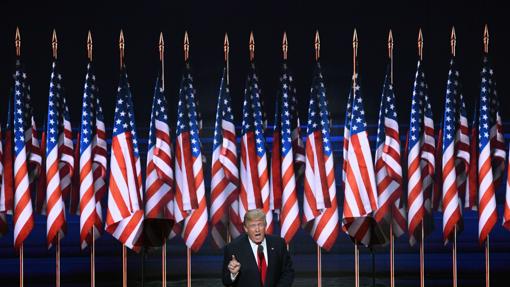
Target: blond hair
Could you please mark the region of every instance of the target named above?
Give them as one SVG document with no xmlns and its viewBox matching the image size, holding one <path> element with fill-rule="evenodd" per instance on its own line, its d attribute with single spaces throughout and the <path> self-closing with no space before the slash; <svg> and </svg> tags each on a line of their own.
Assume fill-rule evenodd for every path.
<svg viewBox="0 0 510 287">
<path fill-rule="evenodd" d="M 254 209 L 247 211 L 245 215 L 244 216 L 244 225 L 248 225 L 246 224 L 250 221 L 263 220 L 265 225 L 267 224 L 266 219 L 265 213 L 260 209 Z"/>
</svg>

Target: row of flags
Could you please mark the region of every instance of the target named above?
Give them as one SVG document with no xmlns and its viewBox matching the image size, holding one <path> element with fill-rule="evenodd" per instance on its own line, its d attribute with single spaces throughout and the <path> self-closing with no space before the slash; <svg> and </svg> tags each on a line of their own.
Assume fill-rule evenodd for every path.
<svg viewBox="0 0 510 287">
<path fill-rule="evenodd" d="M 143 179 L 133 100 L 125 64 L 121 69 L 116 101 L 109 166 L 106 131 L 101 101 L 92 64 L 88 63 L 85 79 L 79 135 L 74 146 L 69 112 L 57 59 L 52 64 L 48 103 L 48 115 L 41 137 L 37 136 L 27 76 L 17 58 L 12 95 L 8 103 L 7 122 L 0 131 L 0 172 L 2 177 L 0 199 L 0 233 L 5 234 L 7 226 L 6 214 L 13 214 L 15 247 L 20 248 L 34 226 L 34 212 L 47 216 L 47 243 L 49 248 L 66 234 L 66 210 L 80 215 L 80 245 L 83 250 L 101 235 L 103 228 L 124 245 L 136 251 L 140 249 L 144 241 L 151 241 L 148 230 L 160 241 L 180 235 L 191 250 L 199 251 L 210 231 L 215 246 L 220 247 L 243 232 L 242 219 L 248 210 L 258 208 L 266 213 L 267 233 L 274 233 L 279 228 L 281 235 L 289 244 L 300 227 L 306 229 L 320 247 L 330 251 L 342 229 L 357 245 L 385 244 L 391 231 L 396 238 L 407 232 L 412 246 L 432 230 L 432 212 L 440 210 L 443 214 L 443 233 L 445 243 L 462 230 L 463 207 L 479 211 L 479 241 L 484 243 L 497 220 L 495 191 L 504 177 L 506 153 L 494 73 L 488 55 L 484 55 L 480 96 L 473 121 L 469 126 L 458 67 L 453 56 L 449 67 L 443 118 L 436 138 L 423 61 L 418 61 L 413 89 L 409 129 L 404 146 L 401 145 L 398 114 L 390 67 L 387 71 L 382 91 L 374 157 L 371 151 L 358 69 L 354 72 L 345 115 L 341 184 L 344 194 L 341 219 L 339 213 L 327 96 L 321 64 L 317 61 L 311 85 L 305 136 L 303 140 L 293 76 L 285 61 L 282 66 L 279 89 L 277 95 L 271 156 L 266 149 L 266 122 L 255 63 L 251 62 L 244 95 L 239 157 L 227 68 L 223 72 L 218 95 L 212 154 L 210 206 L 206 201 L 202 147 L 200 140 L 201 120 L 190 64 L 186 63 L 179 91 L 175 140 L 172 139 L 163 79 L 158 77 L 155 84 L 149 131 L 145 183 Z M 503 225 L 510 229 L 510 180 L 508 180 Z M 303 205 L 300 212 L 297 188 L 303 179 Z M 106 195 L 108 204 L 104 213 L 102 202 Z"/>
</svg>

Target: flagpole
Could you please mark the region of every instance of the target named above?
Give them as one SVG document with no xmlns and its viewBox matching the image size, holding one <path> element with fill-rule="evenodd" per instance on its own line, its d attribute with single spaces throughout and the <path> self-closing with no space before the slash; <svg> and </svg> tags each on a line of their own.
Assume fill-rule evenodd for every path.
<svg viewBox="0 0 510 287">
<path fill-rule="evenodd" d="M 288 42 L 287 38 L 286 31 L 284 31 L 282 43 L 282 47 L 283 57 L 284 62 L 286 62 L 288 57 Z M 290 243 L 286 243 L 286 248 L 288 252 L 290 249 Z"/>
<path fill-rule="evenodd" d="M 390 244 L 390 287 L 395 287 L 394 262 L 394 244 L 393 223 L 391 218 L 390 223 L 389 238 Z M 390 83 L 393 84 L 393 44 L 394 46 L 392 31 L 390 28 L 388 39 L 388 54 L 390 62 Z M 394 206 L 393 205 L 389 211 L 393 210 Z M 392 219 L 392 215 L 391 213 L 391 217 Z"/>
<path fill-rule="evenodd" d="M 490 287 L 490 257 L 489 234 L 488 234 L 486 239 L 485 246 L 485 265 L 486 287 Z M 484 32 L 483 39 L 484 50 L 483 50 L 485 54 L 488 54 L 489 50 L 489 36 L 488 25 L 486 24 L 484 28 Z"/>
<path fill-rule="evenodd" d="M 188 246 L 187 249 L 187 258 L 186 262 L 187 262 L 186 266 L 187 274 L 187 287 L 191 287 L 191 250 Z M 189 38 L 187 31 L 185 31 L 184 40 L 184 63 L 188 65 L 189 57 L 189 51 L 190 47 Z"/>
<path fill-rule="evenodd" d="M 125 244 L 123 244 L 122 247 L 122 274 L 123 272 L 122 281 L 123 287 L 127 287 L 127 250 Z M 119 41 L 119 54 L 120 66 L 120 70 L 122 70 L 124 65 L 124 56 L 125 42 L 124 37 L 122 29 L 120 32 Z"/>
<path fill-rule="evenodd" d="M 90 270 L 91 287 L 95 287 L 95 231 L 94 224 L 91 228 L 91 238 L 90 261 Z M 87 55 L 89 62 L 92 62 L 93 58 L 93 44 L 92 39 L 91 32 L 89 29 L 87 37 Z"/>
<path fill-rule="evenodd" d="M 357 70 L 356 72 L 357 57 L 358 43 L 359 45 L 357 33 L 356 29 L 354 29 L 353 38 L 353 71 L 352 90 L 354 96 L 355 94 L 356 76 Z M 355 287 L 359 287 L 359 255 L 359 249 L 357 240 L 355 238 L 354 243 L 355 267 Z"/>
<path fill-rule="evenodd" d="M 452 254 L 452 269 L 453 287 L 457 287 L 457 224 L 455 224 L 454 229 L 453 239 Z M 451 38 L 451 51 L 452 57 L 456 57 L 456 36 L 455 29 L 456 28 L 452 27 Z"/>
<path fill-rule="evenodd" d="M 230 70 L 229 64 L 230 66 L 229 59 L 229 42 L 228 35 L 229 34 L 225 33 L 224 44 L 224 59 L 226 67 L 226 83 L 228 88 L 229 86 L 229 68 Z M 229 207 L 228 212 L 228 216 L 229 220 L 226 227 L 226 235 L 227 243 L 230 243 L 232 238 L 231 237 L 230 229 L 231 221 L 231 212 Z"/>
<path fill-rule="evenodd" d="M 56 255 L 56 287 L 60 287 L 60 255 L 61 251 L 60 240 L 60 230 L 57 234 L 57 238 Z"/>
<path fill-rule="evenodd" d="M 490 259 L 489 254 L 490 256 L 489 243 L 489 235 L 487 235 L 487 238 L 485 244 L 485 263 L 486 281 L 486 287 L 489 287 L 490 285 Z"/>
<path fill-rule="evenodd" d="M 321 248 L 319 244 L 317 244 L 317 285 L 318 287 L 322 287 L 322 259 Z M 319 32 L 320 31 L 316 30 L 314 45 L 315 54 L 315 58 L 316 62 L 318 62 L 320 58 L 320 41 Z M 285 58 L 286 54 L 284 51 L 284 56 Z"/>
<path fill-rule="evenodd" d="M 23 242 L 20 247 L 19 253 L 20 259 L 20 281 L 19 286 L 22 287 L 24 286 L 24 282 L 23 281 L 24 277 L 23 262 Z"/>
<path fill-rule="evenodd" d="M 159 57 L 161 65 L 161 85 L 163 90 L 165 89 L 164 80 L 165 76 L 164 55 L 164 42 L 163 33 L 161 32 L 160 34 L 158 47 L 159 49 Z M 163 240 L 161 257 L 162 265 L 162 287 L 166 287 L 167 285 L 167 268 L 166 243 L 166 239 L 163 235 L 162 238 Z"/>
<path fill-rule="evenodd" d="M 60 243 L 61 235 L 59 230 L 57 233 L 56 255 L 56 266 L 55 264 L 56 272 L 56 287 L 60 287 L 60 266 L 61 248 Z M 57 61 L 58 53 L 58 42 L 56 33 L 55 29 L 53 29 L 52 38 L 52 52 L 53 60 Z"/>
<path fill-rule="evenodd" d="M 424 235 L 424 219 L 422 219 L 421 226 L 421 232 L 420 237 L 421 235 L 420 244 L 420 287 L 424 287 Z M 418 42 L 418 55 L 421 62 L 423 59 L 423 36 L 421 28 L 419 29 Z"/>
<path fill-rule="evenodd" d="M 19 280 L 19 287 L 23 287 L 24 283 L 23 281 L 24 277 L 24 256 L 23 243 L 21 243 L 19 251 Z M 21 53 L 21 39 L 20 34 L 19 27 L 16 27 L 15 38 L 15 45 L 16 57 L 19 58 Z"/>
</svg>

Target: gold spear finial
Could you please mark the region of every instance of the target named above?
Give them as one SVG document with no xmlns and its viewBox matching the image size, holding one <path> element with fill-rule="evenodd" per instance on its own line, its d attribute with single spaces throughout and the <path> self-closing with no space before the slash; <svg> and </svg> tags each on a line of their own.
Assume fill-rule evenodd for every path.
<svg viewBox="0 0 510 287">
<path fill-rule="evenodd" d="M 186 63 L 189 59 L 189 54 L 190 46 L 188 33 L 189 32 L 185 31 L 184 40 L 184 60 Z"/>
<path fill-rule="evenodd" d="M 252 62 L 254 61 L 255 51 L 255 44 L 253 32 L 252 30 L 250 33 L 249 43 L 250 61 Z"/>
<path fill-rule="evenodd" d="M 160 32 L 159 42 L 158 44 L 159 54 L 161 66 L 161 87 L 164 91 L 165 86 L 165 82 L 164 80 L 165 76 L 164 59 L 164 41 L 163 34 L 164 33 Z"/>
<path fill-rule="evenodd" d="M 358 45 L 359 43 L 356 29 L 354 29 L 353 38 L 353 44 L 354 56 L 356 59 L 357 55 Z"/>
<path fill-rule="evenodd" d="M 390 83 L 394 84 L 393 83 L 393 57 L 394 41 L 393 36 L 391 28 L 389 31 L 388 42 L 388 53 L 390 61 Z"/>
<path fill-rule="evenodd" d="M 224 59 L 226 63 L 228 61 L 229 53 L 229 42 L 228 35 L 229 34 L 225 33 L 224 42 Z"/>
<path fill-rule="evenodd" d="M 421 61 L 423 58 L 423 44 L 424 46 L 423 36 L 421 28 L 419 29 L 418 42 L 418 54 Z"/>
<path fill-rule="evenodd" d="M 314 44 L 315 52 L 315 60 L 318 61 L 320 57 L 320 41 L 319 32 L 317 29 L 316 31 Z"/>
<path fill-rule="evenodd" d="M 164 33 L 160 32 L 159 42 L 158 46 L 160 59 L 161 63 L 164 59 L 164 41 L 163 34 Z"/>
<path fill-rule="evenodd" d="M 451 43 L 451 53 L 455 58 L 456 52 L 456 34 L 454 26 L 452 26 L 451 37 L 450 41 Z"/>
<path fill-rule="evenodd" d="M 282 45 L 283 55 L 283 59 L 286 60 L 287 60 L 288 52 L 288 44 L 287 35 L 285 31 L 284 30 Z"/>
<path fill-rule="evenodd" d="M 125 45 L 125 41 L 123 33 L 123 32 L 122 28 L 120 31 L 119 42 L 120 60 L 120 66 L 121 70 L 124 64 L 124 59 Z"/>
<path fill-rule="evenodd" d="M 55 29 L 53 29 L 52 38 L 52 50 L 53 58 L 56 59 L 57 59 L 58 44 L 57 35 Z"/>
<path fill-rule="evenodd" d="M 356 68 L 357 52 L 359 43 L 356 29 L 354 29 L 353 38 L 353 74 L 355 78 L 357 73 Z M 353 88 L 355 83 L 353 81 Z"/>
<path fill-rule="evenodd" d="M 16 27 L 15 40 L 16 56 L 18 57 L 20 56 L 21 46 L 21 39 L 20 34 L 19 27 Z"/>
<path fill-rule="evenodd" d="M 393 39 L 392 31 L 390 28 L 388 38 L 388 53 L 389 59 L 392 59 L 393 55 L 394 40 Z"/>
<path fill-rule="evenodd" d="M 89 61 L 91 61 L 92 63 L 93 57 L 93 43 L 90 29 L 88 32 L 87 39 L 87 54 Z"/>
<path fill-rule="evenodd" d="M 489 25 L 485 24 L 483 40 L 484 46 L 484 53 L 486 53 L 486 55 L 489 51 L 489 35 L 488 26 Z"/>
</svg>

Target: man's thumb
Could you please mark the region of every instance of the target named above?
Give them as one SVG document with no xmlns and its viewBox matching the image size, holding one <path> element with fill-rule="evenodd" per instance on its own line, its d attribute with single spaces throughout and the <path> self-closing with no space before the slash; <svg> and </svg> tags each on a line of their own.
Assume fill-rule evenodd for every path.
<svg viewBox="0 0 510 287">
<path fill-rule="evenodd" d="M 232 260 L 233 260 L 237 261 L 236 257 L 234 256 L 236 255 L 232 255 Z"/>
</svg>

